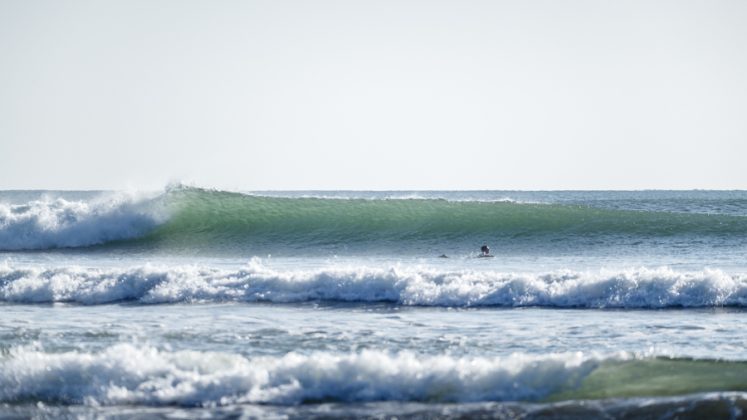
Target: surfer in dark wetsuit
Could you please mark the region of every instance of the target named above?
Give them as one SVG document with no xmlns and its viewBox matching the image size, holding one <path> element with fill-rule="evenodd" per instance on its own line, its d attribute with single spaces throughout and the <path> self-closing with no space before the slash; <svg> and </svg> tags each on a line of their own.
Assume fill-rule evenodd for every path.
<svg viewBox="0 0 747 420">
<path fill-rule="evenodd" d="M 487 245 L 483 245 L 481 248 L 481 254 L 482 256 L 486 256 L 490 255 L 490 250 L 488 246 Z"/>
</svg>

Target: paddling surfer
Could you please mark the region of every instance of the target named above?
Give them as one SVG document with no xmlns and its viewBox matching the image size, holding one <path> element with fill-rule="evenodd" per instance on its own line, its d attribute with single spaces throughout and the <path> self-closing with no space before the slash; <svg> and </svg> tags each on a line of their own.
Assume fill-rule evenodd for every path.
<svg viewBox="0 0 747 420">
<path fill-rule="evenodd" d="M 485 244 L 481 247 L 481 256 L 488 256 L 490 255 L 490 251 L 489 247 Z"/>
</svg>

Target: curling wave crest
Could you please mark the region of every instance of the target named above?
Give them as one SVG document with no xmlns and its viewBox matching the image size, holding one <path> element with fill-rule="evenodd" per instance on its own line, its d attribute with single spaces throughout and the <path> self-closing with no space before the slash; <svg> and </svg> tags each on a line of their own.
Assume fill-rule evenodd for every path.
<svg viewBox="0 0 747 420">
<path fill-rule="evenodd" d="M 533 306 L 591 308 L 642 308 L 747 306 L 747 276 L 715 270 L 681 272 L 666 268 L 642 268 L 614 271 L 585 272 L 565 270 L 539 274 L 489 271 L 445 271 L 428 268 L 400 268 L 338 267 L 308 270 L 276 270 L 265 266 L 258 260 L 253 260 L 242 269 L 230 270 L 193 266 L 170 267 L 100 268 L 63 267 L 57 268 L 0 266 L 0 301 L 18 303 L 68 302 L 82 304 L 102 304 L 125 301 L 148 304 L 190 302 L 261 302 L 284 303 L 315 301 L 344 302 L 387 302 L 404 305 L 469 307 L 486 306 Z"/>
<path fill-rule="evenodd" d="M 664 211 L 637 211 L 552 203 L 542 204 L 512 201 L 448 200 L 433 198 L 355 198 L 337 199 L 297 196 L 291 197 L 252 195 L 176 185 L 168 187 L 159 195 L 114 193 L 89 201 L 58 199 L 32 201 L 19 205 L 0 204 L 0 251 L 89 246 L 130 239 L 137 239 L 120 245 L 144 252 L 198 252 L 204 255 L 246 255 L 279 254 L 286 251 L 375 253 L 385 250 L 399 254 L 424 251 L 430 254 L 435 249 L 466 250 L 489 237 L 495 245 L 520 246 L 531 250 L 560 244 L 564 247 L 604 243 L 609 244 L 667 243 L 672 240 L 684 241 L 699 238 L 716 243 L 741 244 L 747 232 L 747 217 L 727 214 L 693 214 Z"/>
<path fill-rule="evenodd" d="M 27 250 L 89 246 L 141 236 L 166 220 L 165 213 L 159 206 L 159 196 L 150 196 L 139 194 L 115 193 L 90 201 L 71 201 L 61 198 L 32 201 L 22 205 L 0 204 L 0 251 Z"/>
</svg>

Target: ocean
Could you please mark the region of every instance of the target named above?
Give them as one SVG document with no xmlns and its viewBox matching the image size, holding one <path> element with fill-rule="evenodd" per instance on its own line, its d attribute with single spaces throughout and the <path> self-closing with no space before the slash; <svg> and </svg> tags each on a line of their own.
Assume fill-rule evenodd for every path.
<svg viewBox="0 0 747 420">
<path fill-rule="evenodd" d="M 175 185 L 160 191 L 0 191 L 0 418 L 351 418 L 640 418 L 741 418 L 747 408 L 747 333 L 744 329 L 747 300 L 747 191 L 285 191 L 232 192 Z M 488 245 L 494 258 L 478 258 L 481 245 Z"/>
</svg>

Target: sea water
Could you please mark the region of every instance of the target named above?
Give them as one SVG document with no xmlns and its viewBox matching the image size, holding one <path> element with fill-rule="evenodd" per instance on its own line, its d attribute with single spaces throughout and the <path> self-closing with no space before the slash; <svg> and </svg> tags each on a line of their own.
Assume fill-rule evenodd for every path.
<svg viewBox="0 0 747 420">
<path fill-rule="evenodd" d="M 390 192 L 231 192 L 176 186 L 161 192 L 0 191 L 0 416 L 7 417 L 390 417 L 578 417 L 583 416 L 740 417 L 747 406 L 747 334 L 743 331 L 747 293 L 747 191 L 526 192 L 520 191 Z M 477 258 L 482 244 L 489 245 L 494 258 Z"/>
</svg>

